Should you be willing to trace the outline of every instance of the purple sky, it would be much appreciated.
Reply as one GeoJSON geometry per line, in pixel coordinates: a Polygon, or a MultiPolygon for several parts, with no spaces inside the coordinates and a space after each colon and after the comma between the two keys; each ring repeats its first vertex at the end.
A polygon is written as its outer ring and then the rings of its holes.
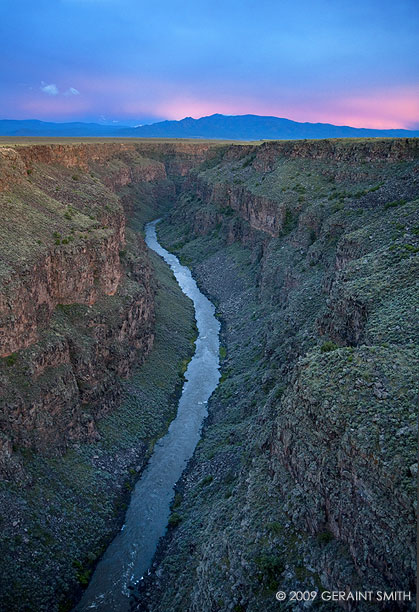
{"type": "Polygon", "coordinates": [[[275,115],[300,121],[323,122],[375,128],[419,128],[419,71],[418,32],[419,12],[416,0],[214,0],[210,1],[196,0],[2,0],[0,8],[2,51],[0,57],[0,118],[18,119],[31,118],[55,121],[116,121],[133,124],[168,118],[198,117],[214,113],[275,115]]]}

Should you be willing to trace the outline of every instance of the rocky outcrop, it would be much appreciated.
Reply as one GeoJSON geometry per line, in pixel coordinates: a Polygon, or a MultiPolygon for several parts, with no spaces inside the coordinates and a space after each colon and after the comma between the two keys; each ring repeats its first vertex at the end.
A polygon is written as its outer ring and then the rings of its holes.
{"type": "Polygon", "coordinates": [[[0,147],[0,192],[9,188],[26,177],[26,167],[21,157],[15,149],[8,147],[0,147]]]}
{"type": "Polygon", "coordinates": [[[2,430],[16,449],[30,448],[42,452],[52,453],[64,450],[69,441],[79,439],[97,439],[95,420],[115,406],[120,396],[119,379],[129,376],[133,363],[143,360],[152,346],[154,314],[153,289],[150,270],[144,258],[144,246],[139,242],[130,245],[129,255],[140,260],[127,269],[113,298],[102,294],[94,305],[84,304],[78,295],[78,305],[74,299],[61,302],[42,330],[36,327],[37,341],[11,355],[3,361],[1,386],[3,409],[1,420],[2,430]]]}
{"type": "Polygon", "coordinates": [[[416,138],[402,139],[328,139],[316,141],[287,141],[279,143],[273,142],[268,142],[255,149],[255,158],[254,165],[257,170],[264,172],[268,172],[272,170],[279,156],[283,156],[293,159],[306,159],[342,162],[353,164],[385,161],[389,162],[413,160],[418,159],[418,150],[416,138]]]}
{"type": "Polygon", "coordinates": [[[3,280],[4,288],[0,300],[0,309],[2,324],[0,331],[1,356],[5,357],[34,343],[39,338],[39,331],[48,325],[51,315],[58,304],[68,304],[79,303],[93,305],[101,295],[115,295],[122,275],[119,252],[124,246],[122,227],[117,227],[113,230],[107,230],[95,239],[53,247],[33,264],[24,264],[17,277],[15,269],[8,278],[3,280]]]}
{"type": "MultiPolygon", "coordinates": [[[[315,536],[326,533],[347,545],[358,573],[363,577],[364,583],[373,584],[382,577],[396,589],[409,591],[414,588],[414,572],[412,564],[415,554],[411,533],[416,529],[411,496],[402,489],[401,482],[408,474],[408,467],[400,463],[400,457],[391,450],[395,439],[402,443],[405,416],[397,399],[396,378],[391,362],[391,352],[384,349],[378,351],[365,347],[357,355],[360,364],[370,369],[370,363],[375,362],[374,375],[369,386],[360,376],[361,369],[348,369],[348,358],[352,353],[347,350],[301,360],[292,383],[282,401],[271,449],[272,466],[277,475],[275,484],[289,500],[287,510],[294,523],[315,536]],[[291,475],[293,489],[289,490],[290,482],[283,483],[281,466],[291,475]],[[384,425],[382,414],[392,413],[391,422],[384,425]],[[349,391],[344,399],[341,395],[342,385],[349,391]],[[387,380],[385,389],[381,382],[383,376],[387,380]]],[[[321,570],[325,577],[324,583],[334,584],[325,564],[321,570]]],[[[397,359],[399,368],[404,361],[404,356],[397,359]]],[[[405,371],[408,378],[414,373],[405,371]]]]}
{"type": "MultiPolygon", "coordinates": [[[[285,222],[286,212],[286,208],[284,204],[267,197],[258,195],[253,193],[245,187],[223,182],[221,183],[209,184],[198,180],[194,187],[196,196],[203,202],[208,203],[219,209],[229,209],[247,222],[253,229],[264,232],[270,236],[277,236],[283,228],[285,222]]],[[[201,227],[197,224],[197,232],[206,232],[205,226],[201,227]]]]}

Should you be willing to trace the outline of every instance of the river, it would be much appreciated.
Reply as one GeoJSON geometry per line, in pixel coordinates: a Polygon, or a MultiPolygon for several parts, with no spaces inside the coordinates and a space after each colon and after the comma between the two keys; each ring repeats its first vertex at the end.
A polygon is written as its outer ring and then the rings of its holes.
{"type": "Polygon", "coordinates": [[[160,245],[156,233],[157,220],[146,225],[146,242],[149,248],[162,257],[171,268],[182,291],[193,301],[198,331],[195,353],[186,370],[184,384],[178,407],[177,415],[170,425],[167,434],[157,442],[148,464],[133,491],[123,527],[108,547],[98,565],[80,602],[74,612],[81,612],[94,609],[106,612],[123,612],[129,610],[130,585],[137,583],[149,568],[159,540],[166,530],[170,513],[170,504],[174,495],[174,485],[178,481],[200,438],[203,420],[207,414],[207,402],[219,382],[219,336],[220,324],[216,318],[214,305],[201,293],[188,268],[180,264],[179,260],[160,245]]]}

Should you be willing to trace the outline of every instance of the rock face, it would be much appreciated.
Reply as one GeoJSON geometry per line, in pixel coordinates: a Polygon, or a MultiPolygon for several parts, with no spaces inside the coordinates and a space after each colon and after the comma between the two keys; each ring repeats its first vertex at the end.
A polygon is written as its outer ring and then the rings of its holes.
{"type": "MultiPolygon", "coordinates": [[[[338,541],[345,543],[359,574],[373,583],[373,573],[397,589],[411,589],[412,561],[416,557],[412,535],[414,528],[412,499],[402,482],[408,473],[397,454],[402,446],[398,425],[383,425],[382,412],[392,413],[392,419],[399,424],[404,423],[404,413],[397,399],[397,377],[393,365],[403,369],[403,357],[395,357],[389,349],[363,346],[355,353],[358,367],[347,368],[352,351],[347,350],[300,361],[293,382],[283,399],[275,427],[275,433],[270,451],[272,455],[272,468],[280,475],[284,467],[298,486],[298,495],[288,504],[295,523],[312,535],[327,533],[338,541]],[[371,365],[380,378],[369,388],[358,376],[363,367],[369,370],[371,365]],[[398,439],[399,450],[394,453],[392,437],[398,439]],[[347,390],[348,396],[342,399],[342,386],[347,390]],[[385,388],[379,380],[386,379],[385,388]],[[393,530],[397,523],[397,535],[393,530]],[[357,421],[357,427],[351,427],[357,421]]],[[[276,483],[286,496],[287,490],[278,476],[276,483]]],[[[415,385],[413,377],[409,384],[415,385]]]]}
{"type": "Polygon", "coordinates": [[[0,147],[0,202],[3,215],[0,280],[0,392],[3,404],[0,445],[0,469],[6,478],[25,482],[21,459],[28,451],[44,456],[63,453],[70,442],[99,440],[98,419],[119,404],[122,379],[130,375],[133,363],[143,360],[153,344],[155,287],[140,230],[143,221],[172,209],[160,232],[165,245],[189,262],[203,289],[215,300],[224,324],[223,376],[215,394],[203,439],[179,488],[176,511],[182,519],[161,547],[158,571],[145,582],[138,609],[158,612],[228,610],[255,612],[277,609],[276,590],[410,589],[414,581],[415,459],[417,327],[418,203],[418,142],[413,139],[271,142],[257,146],[154,141],[121,143],[61,144],[0,147]]]}
{"type": "MultiPolygon", "coordinates": [[[[221,383],[211,401],[210,418],[193,462],[179,485],[176,512],[182,520],[170,531],[159,552],[155,571],[140,589],[138,610],[153,612],[168,610],[276,610],[275,590],[410,590],[413,598],[415,566],[415,480],[417,383],[412,365],[418,358],[417,336],[418,196],[418,141],[383,141],[266,143],[258,147],[229,148],[217,164],[191,171],[159,236],[165,244],[191,264],[202,288],[215,300],[224,324],[223,342],[227,351],[221,383]]],[[[409,601],[400,601],[390,609],[413,609],[409,601]]],[[[363,604],[345,603],[344,610],[363,609],[363,604]]],[[[319,609],[327,609],[330,604],[317,602],[319,609]]]]}
{"type": "Polygon", "coordinates": [[[64,247],[58,246],[52,249],[31,266],[27,265],[23,273],[16,280],[15,271],[4,281],[7,293],[3,293],[0,305],[2,316],[1,343],[2,357],[6,357],[12,353],[33,344],[38,338],[38,331],[42,324],[48,325],[52,313],[58,304],[82,303],[90,305],[94,304],[101,295],[114,295],[119,285],[122,273],[119,256],[119,252],[124,245],[122,222],[118,223],[111,231],[104,234],[93,249],[83,243],[64,247]]]}
{"type": "Polygon", "coordinates": [[[139,234],[126,236],[126,221],[141,205],[155,207],[157,214],[159,202],[173,199],[176,185],[166,172],[166,165],[171,176],[180,176],[205,159],[210,148],[183,145],[165,150],[160,145],[103,144],[35,145],[0,148],[0,183],[3,226],[0,308],[1,325],[0,334],[2,418],[2,451],[0,464],[3,474],[10,477],[18,467],[12,449],[29,449],[49,453],[64,450],[69,442],[79,439],[97,440],[95,421],[117,403],[120,391],[118,380],[130,374],[132,365],[144,359],[153,344],[154,307],[154,287],[143,241],[139,234]],[[145,157],[144,152],[150,153],[155,158],[145,157]]]}

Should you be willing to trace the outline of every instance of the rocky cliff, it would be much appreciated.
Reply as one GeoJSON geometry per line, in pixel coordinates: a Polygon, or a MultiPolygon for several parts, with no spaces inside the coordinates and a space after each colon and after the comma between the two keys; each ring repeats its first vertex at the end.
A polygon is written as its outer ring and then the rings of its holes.
{"type": "MultiPolygon", "coordinates": [[[[121,176],[107,177],[108,187],[87,171],[87,156],[69,147],[34,147],[0,150],[6,170],[2,193],[3,228],[0,312],[1,316],[1,388],[3,404],[2,430],[8,441],[2,463],[7,474],[11,450],[29,448],[51,452],[66,446],[67,441],[82,436],[95,437],[94,413],[84,410],[96,406],[103,412],[115,403],[118,396],[117,377],[126,377],[135,358],[144,358],[151,346],[154,309],[150,269],[146,260],[144,243],[137,236],[126,239],[124,212],[115,191],[121,182],[121,176]]],[[[151,162],[146,171],[137,172],[134,180],[153,180],[160,177],[164,168],[151,162]]],[[[98,163],[97,155],[92,155],[92,163],[98,163]]]]}
{"type": "Polygon", "coordinates": [[[0,378],[2,401],[1,470],[8,481],[2,501],[6,514],[19,516],[7,529],[7,551],[18,550],[19,571],[6,590],[9,609],[16,589],[25,609],[56,610],[76,578],[83,584],[108,532],[112,509],[103,501],[120,487],[129,467],[144,464],[148,442],[163,431],[171,412],[168,401],[178,379],[178,366],[166,366],[188,354],[190,323],[184,322],[185,344],[171,326],[182,321],[184,307],[156,262],[151,269],[139,231],[143,221],[171,211],[162,225],[161,239],[192,268],[203,289],[214,299],[223,322],[223,376],[212,401],[203,439],[178,489],[175,524],[161,548],[155,572],[136,595],[138,610],[220,610],[253,611],[277,609],[276,589],[412,589],[414,574],[416,384],[413,364],[417,361],[418,143],[412,139],[270,142],[258,146],[155,141],[0,146],[0,202],[2,207],[0,378]],[[140,387],[122,382],[149,353],[140,387]],[[37,563],[37,552],[43,560],[51,553],[53,582],[37,563]],[[67,507],[66,522],[75,537],[51,518],[62,507],[67,507]],[[153,348],[157,288],[161,338],[153,348]],[[18,505],[13,487],[16,480],[26,487],[18,505]],[[79,518],[66,505],[64,490],[68,491],[79,518]],[[47,512],[39,511],[43,497],[50,498],[47,512]],[[102,506],[87,491],[98,490],[102,506]],[[36,583],[36,597],[27,585],[36,583]]]}
{"type": "MultiPolygon", "coordinates": [[[[137,610],[276,610],[275,590],[414,590],[415,566],[417,387],[414,364],[418,357],[417,337],[418,193],[418,143],[414,141],[349,142],[269,143],[256,147],[230,149],[211,167],[191,171],[176,205],[161,229],[160,238],[192,266],[202,288],[214,298],[223,323],[225,356],[221,383],[212,399],[209,421],[195,458],[178,487],[176,513],[178,526],[170,531],[157,556],[155,572],[137,593],[137,610]]],[[[408,601],[381,605],[385,609],[411,609],[408,601]]],[[[363,609],[360,603],[342,602],[344,609],[363,609]]],[[[285,602],[285,609],[303,609],[303,604],[285,602]]],[[[316,602],[316,607],[330,609],[330,603],[316,602]]]]}
{"type": "Polygon", "coordinates": [[[0,148],[0,184],[3,221],[0,314],[1,395],[5,407],[2,414],[3,450],[1,464],[6,475],[17,466],[11,449],[29,448],[51,452],[64,449],[68,441],[84,437],[96,439],[95,419],[117,403],[119,396],[119,379],[129,375],[133,363],[143,359],[152,346],[154,313],[153,284],[143,241],[138,233],[126,235],[127,220],[144,207],[155,208],[156,214],[175,196],[174,177],[181,176],[205,159],[215,147],[181,144],[175,146],[92,143],[88,144],[43,144],[0,148]]]}
{"type": "Polygon", "coordinates": [[[140,231],[145,220],[154,218],[172,204],[176,191],[176,179],[209,156],[216,147],[178,145],[179,158],[174,147],[105,143],[7,145],[0,147],[0,204],[2,212],[0,285],[0,396],[1,400],[0,469],[3,484],[0,499],[4,520],[1,553],[0,608],[48,610],[71,607],[104,544],[120,525],[130,484],[142,469],[156,439],[164,433],[173,415],[182,380],[180,376],[192,350],[193,316],[187,300],[157,261],[151,266],[140,231]],[[165,300],[170,304],[171,316],[177,313],[176,327],[171,322],[165,300]],[[162,362],[166,370],[159,374],[162,362]]]}

